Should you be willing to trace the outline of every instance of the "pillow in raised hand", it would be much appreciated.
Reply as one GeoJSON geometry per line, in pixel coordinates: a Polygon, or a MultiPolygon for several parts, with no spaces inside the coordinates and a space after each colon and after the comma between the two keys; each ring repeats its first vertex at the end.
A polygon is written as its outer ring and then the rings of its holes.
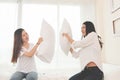
{"type": "Polygon", "coordinates": [[[72,37],[72,32],[70,26],[70,25],[66,19],[64,19],[60,33],[60,39],[59,37],[60,41],[60,46],[63,52],[64,52],[67,56],[70,50],[71,45],[70,44],[66,38],[62,35],[64,33],[68,33],[69,36],[72,37]]]}
{"type": "Polygon", "coordinates": [[[38,50],[37,57],[44,62],[50,63],[51,62],[54,55],[55,47],[55,32],[51,25],[49,24],[44,20],[43,19],[41,27],[41,31],[40,34],[43,39],[43,41],[40,45],[38,50]]]}

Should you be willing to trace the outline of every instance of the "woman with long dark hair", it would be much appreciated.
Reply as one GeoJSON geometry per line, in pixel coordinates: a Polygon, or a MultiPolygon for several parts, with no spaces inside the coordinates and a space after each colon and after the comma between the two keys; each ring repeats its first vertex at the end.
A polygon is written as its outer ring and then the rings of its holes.
{"type": "Polygon", "coordinates": [[[101,41],[101,37],[97,35],[95,28],[93,23],[89,21],[85,21],[87,22],[84,22],[81,29],[82,35],[82,40],[78,41],[74,41],[67,33],[63,33],[63,36],[65,36],[71,44],[71,48],[70,50],[73,56],[73,57],[77,58],[80,57],[81,65],[81,70],[83,70],[79,73],[71,77],[69,80],[102,80],[104,76],[104,74],[102,68],[102,63],[101,56],[100,52],[101,54],[102,45],[103,43],[101,41]],[[82,48],[77,52],[76,53],[74,49],[76,49],[77,48],[82,48]]]}
{"type": "Polygon", "coordinates": [[[14,42],[13,49],[13,53],[11,61],[13,63],[17,63],[17,70],[12,76],[10,80],[23,80],[25,78],[27,80],[37,80],[38,78],[37,70],[36,69],[36,65],[34,60],[34,56],[36,53],[36,51],[38,47],[43,40],[42,38],[39,38],[36,44],[34,45],[30,43],[29,42],[29,36],[25,30],[21,28],[17,29],[14,33],[14,42]]]}

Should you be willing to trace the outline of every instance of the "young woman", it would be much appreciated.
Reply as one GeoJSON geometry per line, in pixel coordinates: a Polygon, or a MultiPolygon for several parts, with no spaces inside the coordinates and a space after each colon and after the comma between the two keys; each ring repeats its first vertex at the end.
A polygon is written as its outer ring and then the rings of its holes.
{"type": "Polygon", "coordinates": [[[69,80],[102,80],[104,75],[102,69],[102,65],[101,56],[100,52],[101,54],[102,43],[100,39],[101,39],[100,36],[98,36],[95,30],[94,24],[92,22],[88,21],[84,22],[81,29],[82,35],[82,40],[78,41],[74,41],[67,33],[63,33],[63,36],[65,36],[71,44],[71,48],[70,50],[73,56],[73,57],[77,58],[80,57],[81,64],[81,68],[83,70],[79,73],[71,77],[69,80]],[[77,48],[82,48],[77,52],[76,52],[73,50],[77,48]]]}
{"type": "Polygon", "coordinates": [[[14,33],[14,40],[13,53],[11,62],[13,63],[17,63],[17,70],[12,76],[10,80],[23,80],[25,78],[27,80],[37,80],[38,78],[38,76],[35,63],[34,58],[34,56],[38,47],[43,40],[42,38],[39,38],[36,44],[34,45],[30,43],[29,42],[29,36],[25,30],[21,28],[17,29],[14,33]]]}

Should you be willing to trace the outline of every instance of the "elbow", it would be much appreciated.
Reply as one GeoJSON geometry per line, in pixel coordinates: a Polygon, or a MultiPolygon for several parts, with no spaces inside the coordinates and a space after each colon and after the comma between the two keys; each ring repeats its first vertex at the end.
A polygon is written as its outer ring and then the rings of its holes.
{"type": "Polygon", "coordinates": [[[78,53],[74,51],[72,53],[72,57],[76,59],[79,57],[79,53],[78,53]]]}
{"type": "Polygon", "coordinates": [[[34,55],[27,55],[27,57],[32,57],[34,55]]]}
{"type": "Polygon", "coordinates": [[[27,53],[26,53],[25,56],[30,57],[31,57],[35,54],[27,53]]]}
{"type": "Polygon", "coordinates": [[[73,55],[72,57],[76,59],[80,56],[77,56],[73,55]]]}
{"type": "Polygon", "coordinates": [[[72,41],[71,47],[74,49],[80,48],[81,45],[76,41],[74,41],[73,43],[72,41]]]}

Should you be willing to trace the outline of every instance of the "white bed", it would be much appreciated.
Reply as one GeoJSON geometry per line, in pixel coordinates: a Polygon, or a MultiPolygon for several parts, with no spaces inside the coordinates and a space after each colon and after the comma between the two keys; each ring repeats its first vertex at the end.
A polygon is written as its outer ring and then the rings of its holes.
{"type": "MultiPolygon", "coordinates": [[[[67,68],[59,69],[61,68],[57,69],[47,69],[49,70],[45,69],[40,69],[39,72],[39,80],[67,80],[73,75],[79,72],[80,71],[79,68],[73,68],[67,69],[69,68],[65,69],[67,68]]],[[[109,64],[103,64],[103,69],[105,77],[104,80],[120,80],[120,66],[109,64]]],[[[10,77],[15,70],[16,69],[9,65],[3,65],[3,63],[0,67],[0,80],[9,80],[10,77]]]]}

